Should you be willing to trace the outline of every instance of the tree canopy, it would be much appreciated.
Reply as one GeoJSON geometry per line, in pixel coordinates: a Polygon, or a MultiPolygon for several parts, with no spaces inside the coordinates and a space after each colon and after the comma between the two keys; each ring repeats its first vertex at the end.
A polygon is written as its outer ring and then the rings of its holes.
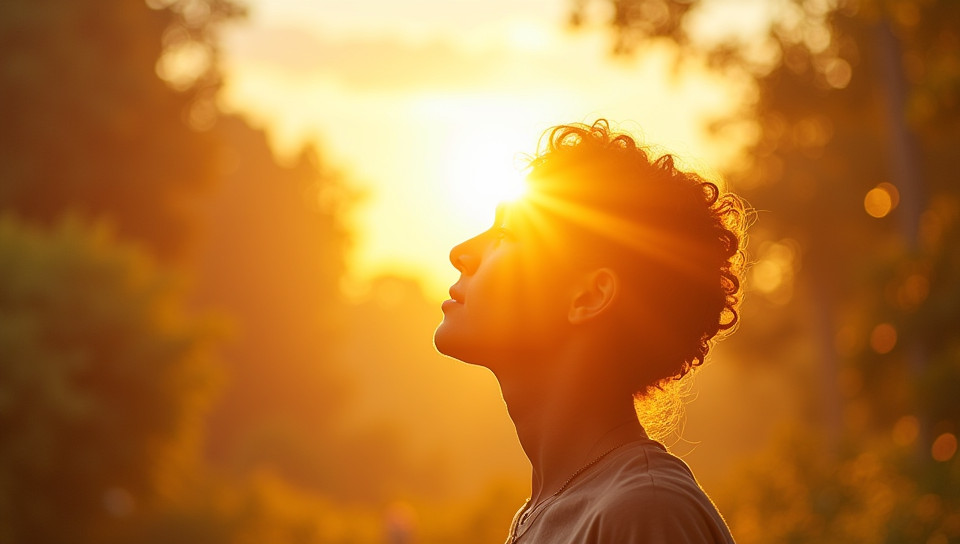
{"type": "Polygon", "coordinates": [[[0,415],[0,539],[11,542],[81,542],[81,534],[95,542],[105,520],[127,517],[172,490],[171,485],[194,469],[205,411],[220,373],[213,362],[213,348],[218,335],[215,321],[189,316],[182,279],[157,267],[148,255],[134,247],[117,244],[106,227],[88,225],[74,217],[59,221],[50,232],[26,225],[7,212],[0,220],[0,415]]]}
{"type": "Polygon", "coordinates": [[[5,125],[0,137],[0,209],[14,209],[22,217],[52,225],[65,210],[92,217],[109,216],[121,235],[144,243],[161,256],[179,255],[188,240],[199,195],[217,177],[215,143],[205,131],[215,119],[214,93],[218,84],[216,34],[221,24],[243,13],[232,0],[155,0],[147,3],[116,0],[105,2],[61,0],[42,1],[14,0],[0,4],[0,115],[5,125]]]}

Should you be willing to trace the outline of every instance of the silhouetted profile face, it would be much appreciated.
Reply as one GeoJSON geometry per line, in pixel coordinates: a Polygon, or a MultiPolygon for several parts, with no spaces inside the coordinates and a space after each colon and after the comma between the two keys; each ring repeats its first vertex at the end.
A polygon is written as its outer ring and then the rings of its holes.
{"type": "Polygon", "coordinates": [[[696,174],[677,169],[672,155],[653,156],[627,134],[612,132],[602,119],[591,125],[560,125],[547,132],[536,157],[529,163],[528,192],[521,200],[499,209],[494,227],[454,247],[449,259],[462,274],[443,306],[444,319],[435,334],[435,345],[443,354],[492,368],[532,368],[533,361],[551,361],[551,354],[567,349],[590,350],[592,360],[605,362],[591,367],[634,392],[646,390],[664,380],[682,376],[703,362],[714,338],[736,325],[744,258],[742,245],[747,216],[742,200],[696,174]]]}
{"type": "Polygon", "coordinates": [[[442,304],[444,317],[435,334],[435,345],[440,352],[463,361],[493,368],[498,362],[511,360],[515,356],[542,351],[563,334],[568,326],[566,316],[570,267],[555,244],[551,244],[529,203],[521,201],[510,205],[501,205],[491,228],[455,246],[450,253],[450,261],[460,272],[460,278],[450,289],[451,298],[442,304]]]}

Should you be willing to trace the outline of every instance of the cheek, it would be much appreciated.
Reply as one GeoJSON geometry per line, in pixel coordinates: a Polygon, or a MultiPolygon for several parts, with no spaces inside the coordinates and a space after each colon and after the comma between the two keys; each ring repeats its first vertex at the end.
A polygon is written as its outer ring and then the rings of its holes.
{"type": "Polygon", "coordinates": [[[530,268],[502,268],[477,283],[477,290],[473,295],[481,302],[472,309],[468,303],[468,310],[477,310],[474,323],[483,323],[490,339],[515,346],[526,345],[532,346],[555,341],[566,319],[566,311],[562,294],[553,288],[549,279],[542,277],[530,268]]]}
{"type": "Polygon", "coordinates": [[[562,289],[562,280],[556,272],[547,268],[543,259],[521,259],[519,254],[504,252],[490,257],[465,286],[465,305],[451,308],[435,334],[435,346],[443,353],[464,360],[481,364],[490,363],[506,352],[541,352],[560,342],[567,333],[565,294],[562,289]]]}

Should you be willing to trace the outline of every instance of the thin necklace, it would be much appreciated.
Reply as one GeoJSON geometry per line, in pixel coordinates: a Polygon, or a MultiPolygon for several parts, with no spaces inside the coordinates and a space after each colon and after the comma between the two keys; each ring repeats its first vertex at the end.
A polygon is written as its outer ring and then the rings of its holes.
{"type": "Polygon", "coordinates": [[[520,525],[524,524],[532,514],[549,501],[563,493],[572,482],[576,478],[585,471],[599,462],[609,454],[635,440],[630,440],[613,447],[598,456],[576,471],[561,485],[559,489],[550,496],[540,501],[531,508],[529,499],[525,504],[513,528],[511,536],[511,543],[517,542],[518,536],[518,532],[520,525]]]}

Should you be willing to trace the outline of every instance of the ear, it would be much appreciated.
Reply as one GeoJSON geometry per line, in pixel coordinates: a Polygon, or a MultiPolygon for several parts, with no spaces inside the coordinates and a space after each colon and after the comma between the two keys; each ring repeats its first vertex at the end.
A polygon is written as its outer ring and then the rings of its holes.
{"type": "Polygon", "coordinates": [[[596,318],[608,310],[619,295],[620,287],[620,281],[618,276],[612,269],[603,267],[592,271],[583,276],[572,298],[568,313],[568,321],[572,324],[581,324],[596,318]]]}

